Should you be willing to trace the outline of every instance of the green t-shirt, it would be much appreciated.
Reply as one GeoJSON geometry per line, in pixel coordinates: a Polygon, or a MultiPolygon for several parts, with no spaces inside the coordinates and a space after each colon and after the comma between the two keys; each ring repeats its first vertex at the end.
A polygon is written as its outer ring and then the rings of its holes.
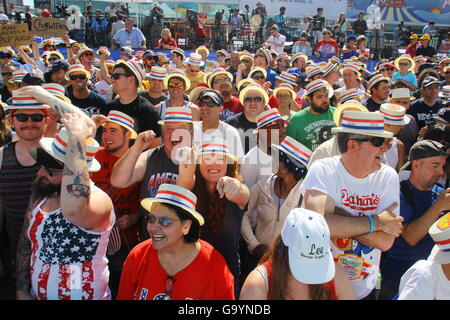
{"type": "Polygon", "coordinates": [[[288,126],[286,134],[301,143],[312,151],[318,148],[318,146],[332,137],[331,132],[331,128],[336,126],[333,120],[333,115],[336,108],[332,106],[330,106],[327,112],[320,114],[313,114],[308,111],[310,107],[309,107],[298,112],[290,119],[291,125],[288,126]]]}

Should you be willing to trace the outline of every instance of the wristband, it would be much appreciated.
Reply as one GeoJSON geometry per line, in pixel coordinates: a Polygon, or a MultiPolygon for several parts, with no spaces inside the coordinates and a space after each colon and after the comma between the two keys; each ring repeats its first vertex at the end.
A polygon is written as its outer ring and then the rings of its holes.
{"type": "Polygon", "coordinates": [[[370,214],[369,216],[367,216],[369,220],[370,226],[369,234],[374,232],[375,231],[374,228],[374,223],[373,218],[370,214]]]}

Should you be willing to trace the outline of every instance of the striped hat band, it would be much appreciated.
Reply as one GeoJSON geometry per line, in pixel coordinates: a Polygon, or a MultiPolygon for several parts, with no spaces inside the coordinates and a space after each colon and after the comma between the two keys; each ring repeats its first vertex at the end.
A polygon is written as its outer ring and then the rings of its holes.
{"type": "Polygon", "coordinates": [[[276,76],[276,79],[286,82],[293,85],[297,85],[297,77],[296,75],[284,72],[283,71],[280,75],[276,76]]]}
{"type": "Polygon", "coordinates": [[[311,156],[311,152],[304,147],[299,143],[293,139],[287,139],[287,138],[281,142],[280,146],[280,150],[286,153],[290,156],[299,161],[305,165],[307,165],[308,162],[311,156]]]}
{"type": "Polygon", "coordinates": [[[223,154],[229,156],[231,156],[231,153],[227,145],[225,144],[219,144],[207,143],[209,144],[204,144],[200,146],[200,150],[198,151],[202,154],[211,153],[216,153],[223,154]]]}
{"type": "Polygon", "coordinates": [[[122,124],[126,127],[132,129],[134,129],[134,126],[135,122],[133,118],[124,113],[114,110],[113,110],[109,112],[108,117],[110,121],[113,121],[118,122],[122,124]]]}
{"type": "Polygon", "coordinates": [[[137,76],[139,83],[145,78],[144,70],[140,67],[136,61],[131,60],[127,62],[129,67],[130,67],[134,74],[137,76]]]}
{"type": "Polygon", "coordinates": [[[177,108],[177,110],[170,110],[173,108],[167,108],[164,117],[164,121],[175,122],[192,122],[192,113],[190,109],[182,108],[177,108]],[[180,109],[184,109],[185,110],[180,110],[180,109]]]}
{"type": "Polygon", "coordinates": [[[344,64],[343,66],[342,64],[341,70],[347,70],[352,71],[356,73],[359,73],[359,66],[352,64],[344,64]]]}
{"type": "Polygon", "coordinates": [[[323,73],[323,71],[321,67],[312,67],[314,68],[309,68],[306,72],[307,78],[313,77],[314,76],[320,73],[323,73]]]}
{"type": "MultiPolygon", "coordinates": [[[[60,159],[65,157],[67,145],[68,145],[67,141],[60,136],[61,135],[56,135],[56,136],[52,143],[52,149],[56,152],[55,156],[59,156],[58,158],[60,159]]],[[[97,151],[98,147],[98,143],[97,142],[97,147],[92,147],[94,146],[87,145],[85,154],[87,163],[89,165],[93,160],[97,151]]],[[[68,138],[67,134],[65,137],[68,138]]]]}
{"type": "Polygon", "coordinates": [[[447,213],[435,222],[429,229],[429,233],[432,238],[438,247],[440,251],[446,252],[450,252],[450,213],[447,213]]]}
{"type": "Polygon", "coordinates": [[[68,73],[71,73],[77,71],[86,71],[86,70],[83,65],[79,64],[77,64],[69,66],[68,71],[68,73]]]}
{"type": "Polygon", "coordinates": [[[368,89],[372,88],[373,86],[379,82],[384,81],[388,81],[382,74],[378,74],[376,75],[370,80],[368,85],[368,89]]]}
{"type": "Polygon", "coordinates": [[[179,48],[175,48],[171,50],[172,53],[175,52],[181,55],[185,56],[185,52],[181,49],[179,48]]]}
{"type": "Polygon", "coordinates": [[[280,119],[282,119],[282,117],[278,110],[274,108],[272,108],[260,114],[256,117],[257,127],[258,128],[264,127],[265,126],[273,121],[280,119]]]}
{"type": "Polygon", "coordinates": [[[278,55],[276,59],[277,60],[279,60],[285,57],[289,57],[288,53],[287,52],[283,52],[279,54],[278,55]]]}
{"type": "Polygon", "coordinates": [[[49,106],[43,103],[37,101],[34,97],[28,96],[18,96],[16,93],[15,95],[13,90],[12,104],[8,107],[11,109],[19,109],[23,108],[28,109],[47,109],[50,107],[49,106]]]}
{"type": "Polygon", "coordinates": [[[337,64],[331,62],[329,63],[324,67],[323,71],[326,76],[333,68],[337,66],[337,64]]]}
{"type": "Polygon", "coordinates": [[[139,50],[141,51],[137,51],[136,50],[135,55],[138,55],[143,56],[144,52],[145,51],[139,50]]]}
{"type": "Polygon", "coordinates": [[[12,78],[14,80],[19,79],[19,80],[24,78],[27,74],[27,72],[22,70],[18,70],[14,72],[12,78]]]}
{"type": "Polygon", "coordinates": [[[152,67],[150,72],[147,76],[151,79],[162,80],[167,76],[167,71],[165,68],[157,67],[152,67]]]}
{"type": "Polygon", "coordinates": [[[339,101],[342,102],[359,98],[362,94],[357,90],[352,90],[343,94],[339,97],[339,101]]]}
{"type": "Polygon", "coordinates": [[[203,64],[202,56],[201,55],[196,53],[192,53],[189,58],[187,62],[192,65],[197,65],[199,66],[203,64]]]}
{"type": "Polygon", "coordinates": [[[306,86],[307,94],[308,95],[317,90],[323,88],[327,88],[328,90],[328,84],[326,81],[319,79],[310,83],[306,86]]]}
{"type": "Polygon", "coordinates": [[[55,84],[51,84],[44,87],[44,85],[43,84],[43,88],[49,92],[49,93],[57,95],[65,96],[65,91],[63,87],[59,85],[55,84]]]}
{"type": "MultiPolygon", "coordinates": [[[[344,117],[343,115],[342,120],[341,127],[343,128],[350,129],[367,131],[371,131],[375,132],[378,131],[381,133],[385,132],[384,131],[384,119],[382,118],[378,119],[362,118],[358,118],[346,116],[344,112],[344,117]]],[[[363,114],[363,112],[360,113],[363,114]]]]}

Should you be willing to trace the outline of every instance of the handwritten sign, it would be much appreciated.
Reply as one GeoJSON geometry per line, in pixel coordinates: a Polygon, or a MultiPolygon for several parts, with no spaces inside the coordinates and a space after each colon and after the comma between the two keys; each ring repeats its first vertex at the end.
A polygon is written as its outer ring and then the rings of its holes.
{"type": "Polygon", "coordinates": [[[58,37],[62,37],[66,35],[68,30],[65,19],[43,18],[32,18],[32,26],[31,33],[35,35],[42,36],[58,37]]]}
{"type": "Polygon", "coordinates": [[[32,36],[29,31],[27,24],[8,24],[6,25],[0,25],[0,47],[11,46],[30,45],[32,41],[32,36]]]}

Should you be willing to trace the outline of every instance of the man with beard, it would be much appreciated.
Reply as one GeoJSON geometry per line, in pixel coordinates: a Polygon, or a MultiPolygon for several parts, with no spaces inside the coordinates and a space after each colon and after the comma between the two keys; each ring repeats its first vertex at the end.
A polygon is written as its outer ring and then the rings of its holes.
{"type": "MultiPolygon", "coordinates": [[[[184,146],[192,147],[192,141],[193,131],[191,110],[183,107],[171,107],[166,111],[164,120],[158,122],[162,125],[162,144],[156,148],[150,149],[152,145],[161,141],[152,130],[145,131],[140,133],[132,147],[117,161],[112,171],[111,180],[112,185],[117,188],[127,188],[136,183],[141,183],[139,201],[145,198],[154,197],[160,185],[165,183],[176,184],[178,179],[179,171],[178,155],[177,151],[184,146]]],[[[147,238],[148,234],[143,223],[142,234],[142,238],[147,238]]],[[[195,182],[191,180],[188,184],[193,188],[195,182]]],[[[141,205],[140,210],[142,215],[146,213],[145,212],[141,205]]]]}
{"type": "Polygon", "coordinates": [[[306,98],[310,106],[296,113],[290,120],[291,124],[287,128],[287,135],[298,141],[308,148],[313,151],[322,143],[330,139],[331,137],[331,128],[335,126],[333,119],[333,115],[336,108],[330,105],[330,99],[333,95],[333,90],[329,84],[324,80],[319,79],[311,82],[306,86],[306,98]]]}
{"type": "Polygon", "coordinates": [[[15,65],[11,64],[5,64],[1,70],[1,73],[3,80],[4,83],[2,87],[0,87],[0,93],[2,101],[6,102],[9,98],[11,98],[13,90],[15,89],[15,87],[12,81],[13,72],[17,70],[18,69],[15,65]]]}
{"type": "MultiPolygon", "coordinates": [[[[101,113],[106,117],[111,110],[116,110],[127,114],[135,120],[135,129],[138,133],[149,130],[153,130],[157,136],[161,136],[160,127],[157,122],[159,119],[159,115],[153,106],[144,98],[138,95],[137,89],[141,84],[144,77],[144,72],[136,61],[126,61],[119,60],[115,65],[111,75],[113,90],[119,97],[107,103],[105,107],[101,109],[101,113]]],[[[160,144],[157,144],[152,146],[155,147],[160,144]]]]}
{"type": "Polygon", "coordinates": [[[108,285],[109,273],[105,253],[111,228],[115,221],[112,202],[108,195],[91,183],[89,173],[100,170],[100,165],[94,157],[99,145],[91,136],[96,132],[90,129],[92,120],[76,114],[65,114],[62,120],[64,126],[55,138],[43,138],[39,143],[42,149],[33,151],[40,166],[38,173],[39,178],[34,189],[36,198],[30,204],[30,208],[26,214],[17,252],[17,281],[16,290],[18,299],[61,300],[108,300],[111,295],[108,285]],[[51,156],[55,161],[59,161],[64,170],[46,167],[50,161],[41,159],[42,152],[51,156]]]}
{"type": "Polygon", "coordinates": [[[237,51],[233,51],[230,56],[230,61],[231,65],[228,67],[226,71],[230,72],[232,74],[236,73],[238,70],[238,69],[240,62],[240,53],[237,51]]]}
{"type": "Polygon", "coordinates": [[[145,67],[145,73],[147,74],[151,72],[151,68],[156,65],[156,64],[158,61],[158,56],[151,50],[147,50],[144,52],[143,59],[144,60],[142,60],[145,67]]]}
{"type": "Polygon", "coordinates": [[[324,216],[330,229],[331,247],[334,260],[344,268],[350,280],[356,299],[375,300],[375,287],[382,252],[388,250],[401,232],[403,218],[399,216],[399,182],[397,172],[392,168],[381,163],[383,154],[388,148],[385,138],[392,138],[393,134],[384,130],[384,119],[381,113],[350,111],[344,111],[341,126],[332,130],[336,134],[340,155],[315,161],[310,168],[302,184],[305,208],[317,212],[324,216]]]}
{"type": "Polygon", "coordinates": [[[220,120],[225,121],[230,117],[234,115],[243,111],[243,107],[238,98],[232,95],[233,88],[232,84],[233,78],[232,74],[222,69],[217,69],[219,70],[213,72],[210,76],[208,82],[209,87],[220,92],[224,100],[223,105],[223,110],[220,116],[220,120]]]}
{"type": "Polygon", "coordinates": [[[428,229],[445,212],[450,209],[450,192],[440,187],[436,184],[444,173],[444,168],[448,154],[440,143],[430,140],[421,140],[413,145],[409,154],[409,161],[403,166],[401,170],[411,170],[411,174],[408,180],[400,181],[400,214],[404,219],[404,228],[400,236],[395,241],[389,251],[385,252],[380,267],[382,278],[380,298],[391,300],[398,292],[401,277],[417,260],[427,260],[435,243],[428,234],[428,229]]]}
{"type": "Polygon", "coordinates": [[[69,81],[65,77],[67,72],[69,68],[69,64],[64,60],[57,60],[52,63],[52,64],[51,68],[44,74],[44,79],[46,83],[56,83],[63,86],[63,87],[67,87],[69,85],[69,81]]]}
{"type": "Polygon", "coordinates": [[[80,108],[84,111],[90,116],[92,116],[100,113],[101,108],[103,108],[106,104],[106,100],[100,95],[92,91],[88,88],[88,82],[91,78],[91,74],[80,64],[76,64],[70,66],[66,74],[66,78],[70,83],[70,90],[68,90],[68,96],[71,100],[72,104],[80,108]]]}
{"type": "Polygon", "coordinates": [[[112,298],[115,299],[118,289],[123,264],[129,252],[138,243],[138,223],[141,217],[138,210],[139,206],[139,194],[140,184],[136,183],[127,188],[119,189],[111,185],[111,176],[114,165],[119,159],[123,155],[129,150],[129,145],[130,139],[134,139],[138,136],[134,129],[134,120],[129,116],[119,111],[113,110],[108,114],[107,121],[100,121],[97,125],[103,125],[102,138],[102,145],[97,152],[95,157],[102,167],[98,172],[92,173],[91,178],[95,185],[109,195],[113,203],[117,220],[110,236],[107,253],[109,262],[110,278],[109,283],[112,293],[112,298]]]}

